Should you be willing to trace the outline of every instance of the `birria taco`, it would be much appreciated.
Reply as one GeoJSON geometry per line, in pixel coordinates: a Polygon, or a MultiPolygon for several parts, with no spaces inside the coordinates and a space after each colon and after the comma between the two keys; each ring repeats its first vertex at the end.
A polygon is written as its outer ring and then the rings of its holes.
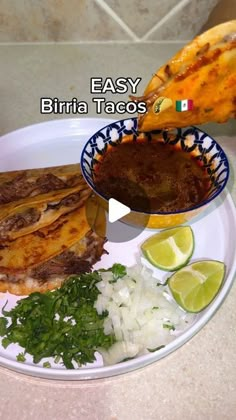
{"type": "Polygon", "coordinates": [[[149,131],[159,129],[166,129],[201,124],[212,121],[221,123],[236,117],[236,19],[219,25],[198,36],[181,50],[155,73],[145,89],[144,95],[138,98],[131,98],[137,101],[146,101],[147,113],[139,116],[138,125],[140,131],[149,131]],[[182,109],[177,106],[182,102],[191,103],[191,107],[185,107],[185,112],[178,112],[182,109]]]}
{"type": "Polygon", "coordinates": [[[34,291],[43,291],[53,289],[61,284],[68,275],[90,271],[93,264],[99,260],[104,251],[103,247],[105,240],[104,236],[100,236],[92,230],[94,224],[101,224],[101,216],[97,217],[98,208],[94,209],[93,219],[88,225],[85,204],[91,193],[81,174],[79,165],[68,165],[61,167],[9,172],[0,174],[0,199],[2,203],[0,210],[0,291],[8,291],[12,293],[21,295],[30,293],[34,291]]]}

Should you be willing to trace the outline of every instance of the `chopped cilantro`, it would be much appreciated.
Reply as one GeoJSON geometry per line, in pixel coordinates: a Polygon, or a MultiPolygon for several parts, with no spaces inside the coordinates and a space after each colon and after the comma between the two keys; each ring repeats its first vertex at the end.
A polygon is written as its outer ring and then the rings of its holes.
{"type": "Polygon", "coordinates": [[[159,350],[165,347],[165,345],[161,345],[153,349],[148,349],[149,352],[154,352],[159,350]]]}
{"type": "MultiPolygon", "coordinates": [[[[73,369],[76,365],[82,365],[95,361],[95,352],[98,347],[109,348],[115,341],[114,335],[104,335],[103,325],[106,312],[99,316],[94,306],[95,302],[99,293],[96,284],[101,279],[99,272],[95,272],[71,277],[58,289],[52,292],[49,291],[43,294],[36,292],[19,301],[14,308],[9,311],[4,310],[3,314],[10,319],[9,324],[6,318],[0,317],[0,336],[3,337],[2,344],[5,349],[10,343],[17,343],[25,349],[25,353],[32,354],[34,363],[38,363],[44,358],[49,357],[53,357],[56,362],[62,361],[66,368],[73,369]]],[[[119,263],[112,267],[114,276],[117,278],[124,275],[124,269],[119,263]]],[[[24,361],[24,354],[20,353],[17,357],[17,361],[24,361]]]]}
{"type": "Polygon", "coordinates": [[[43,365],[44,368],[51,368],[51,366],[50,362],[44,362],[43,365]]]}
{"type": "Polygon", "coordinates": [[[8,323],[6,318],[1,317],[0,320],[0,335],[2,336],[6,334],[7,328],[7,323],[8,323]]]}
{"type": "Polygon", "coordinates": [[[126,267],[121,264],[118,263],[114,264],[111,268],[111,270],[113,274],[114,280],[116,280],[123,277],[127,274],[126,267]]]}
{"type": "Polygon", "coordinates": [[[163,324],[163,328],[165,328],[171,330],[175,330],[175,326],[171,324],[165,323],[163,324]]]}
{"type": "Polygon", "coordinates": [[[23,353],[19,353],[16,358],[18,362],[25,362],[26,359],[24,353],[22,352],[23,353]]]}

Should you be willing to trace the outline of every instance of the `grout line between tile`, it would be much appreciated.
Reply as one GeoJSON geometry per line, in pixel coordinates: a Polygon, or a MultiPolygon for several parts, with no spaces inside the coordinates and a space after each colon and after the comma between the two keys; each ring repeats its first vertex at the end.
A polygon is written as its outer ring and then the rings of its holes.
{"type": "Polygon", "coordinates": [[[178,4],[171,9],[169,13],[168,13],[153,26],[140,40],[141,41],[146,41],[153,32],[154,32],[171,18],[174,14],[180,10],[186,5],[188,4],[190,0],[181,0],[178,4]]]}
{"type": "Polygon", "coordinates": [[[121,27],[131,38],[134,41],[139,41],[139,39],[136,35],[129,27],[115,12],[104,0],[94,0],[97,4],[107,12],[107,14],[111,16],[121,27]]]}
{"type": "Polygon", "coordinates": [[[63,45],[67,46],[72,45],[100,45],[98,44],[105,45],[128,45],[151,44],[185,44],[189,42],[191,40],[140,40],[136,41],[130,40],[118,40],[98,41],[95,40],[93,41],[88,40],[88,41],[84,40],[84,41],[47,41],[43,42],[35,41],[28,42],[30,41],[24,42],[0,42],[0,47],[3,46],[23,46],[40,45],[44,46],[51,45],[57,46],[55,45],[63,45]]]}

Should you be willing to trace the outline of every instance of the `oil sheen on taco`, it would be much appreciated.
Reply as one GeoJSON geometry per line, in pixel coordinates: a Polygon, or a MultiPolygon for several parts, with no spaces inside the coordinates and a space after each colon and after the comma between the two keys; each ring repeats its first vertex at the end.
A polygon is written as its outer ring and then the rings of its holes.
{"type": "Polygon", "coordinates": [[[30,233],[52,223],[62,215],[82,206],[91,192],[84,180],[82,176],[78,165],[68,165],[57,168],[48,168],[24,171],[16,171],[3,174],[0,175],[0,240],[13,240],[19,237],[30,233]]]}
{"type": "Polygon", "coordinates": [[[225,122],[230,118],[236,118],[236,19],[219,25],[198,36],[181,50],[156,72],[148,84],[142,97],[132,99],[139,101],[145,101],[147,106],[147,113],[139,116],[138,125],[140,131],[149,131],[159,129],[165,129],[202,124],[208,122],[225,122]],[[178,102],[189,100],[192,102],[192,107],[180,113],[177,104],[178,102]],[[171,105],[163,106],[165,97],[171,105]]]}
{"type": "Polygon", "coordinates": [[[91,271],[92,265],[98,261],[104,251],[103,247],[105,240],[104,217],[98,212],[98,208],[94,207],[93,214],[88,223],[85,205],[87,200],[91,193],[81,174],[79,165],[68,165],[61,167],[9,172],[0,174],[0,198],[1,202],[0,213],[0,291],[4,292],[8,291],[17,295],[28,294],[35,291],[43,292],[58,287],[71,274],[77,274],[91,271]],[[97,231],[103,233],[98,236],[97,231]]]}

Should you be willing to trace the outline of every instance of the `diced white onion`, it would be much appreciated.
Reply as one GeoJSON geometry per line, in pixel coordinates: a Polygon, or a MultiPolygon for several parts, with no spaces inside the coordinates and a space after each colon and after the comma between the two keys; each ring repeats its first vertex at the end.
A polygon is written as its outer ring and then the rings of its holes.
{"type": "Polygon", "coordinates": [[[158,285],[159,281],[152,276],[152,272],[140,264],[127,268],[127,275],[113,283],[113,276],[111,272],[101,272],[102,279],[97,285],[98,289],[100,293],[95,304],[95,308],[100,315],[103,311],[108,311],[108,316],[104,321],[104,333],[108,335],[112,333],[115,335],[117,341],[108,350],[98,349],[103,356],[104,364],[115,364],[127,358],[132,358],[138,355],[145,354],[149,351],[167,344],[172,341],[177,333],[187,327],[193,321],[193,316],[184,312],[169,295],[167,287],[158,285]],[[174,327],[174,330],[165,326],[166,324],[174,327]]]}

